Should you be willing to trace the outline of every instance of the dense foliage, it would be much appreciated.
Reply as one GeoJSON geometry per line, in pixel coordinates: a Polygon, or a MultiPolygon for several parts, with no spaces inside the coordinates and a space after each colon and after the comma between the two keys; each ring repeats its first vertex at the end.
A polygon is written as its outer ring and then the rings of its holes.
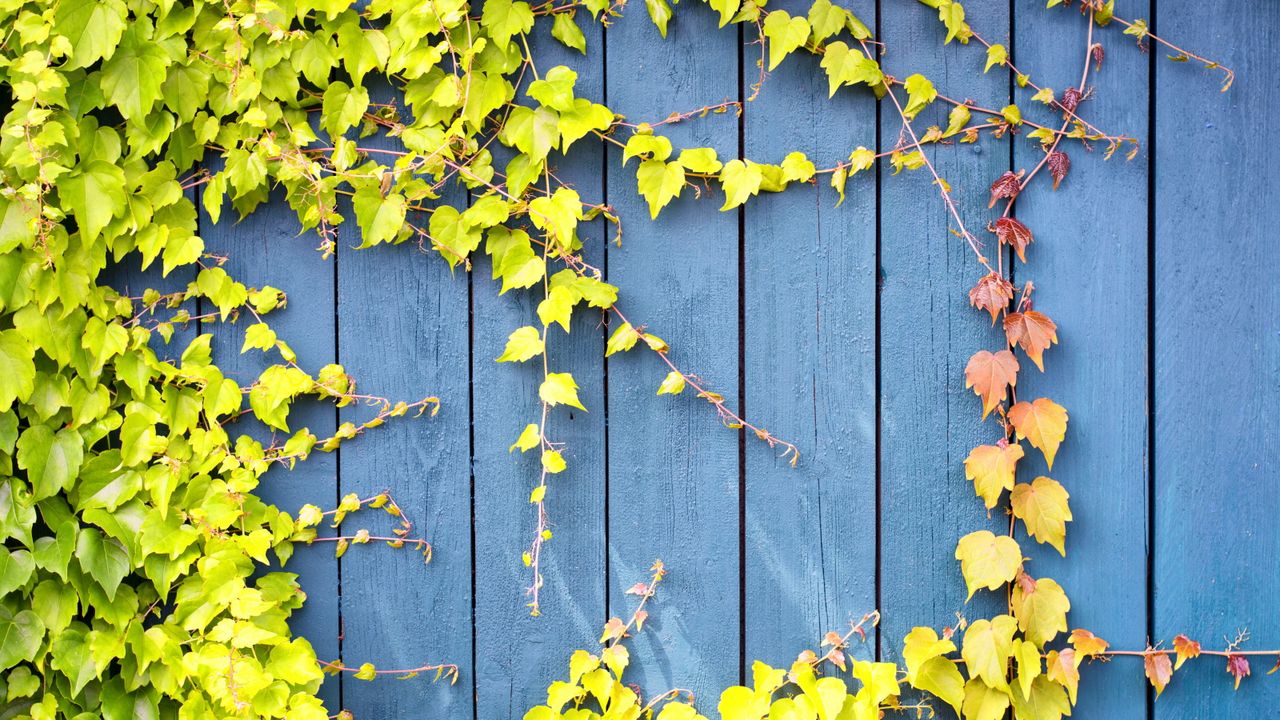
{"type": "MultiPolygon", "coordinates": [[[[723,24],[743,23],[762,37],[761,76],[795,52],[819,53],[833,93],[857,85],[892,100],[912,141],[880,154],[860,146],[835,166],[822,168],[799,152],[772,164],[671,145],[660,125],[734,107],[730,102],[651,123],[635,123],[576,93],[572,69],[537,67],[524,39],[536,22],[548,22],[557,41],[584,50],[579,21],[606,21],[619,10],[603,0],[540,3],[488,0],[479,11],[462,0],[0,0],[0,80],[12,96],[0,139],[0,666],[0,714],[38,717],[328,717],[316,694],[324,668],[370,680],[382,670],[318,661],[308,641],[291,635],[286,621],[304,600],[293,574],[280,570],[301,543],[317,542],[316,527],[366,507],[401,512],[386,495],[347,498],[332,512],[306,505],[294,517],[253,494],[267,469],[304,460],[398,416],[435,410],[435,397],[405,403],[363,396],[340,365],[308,374],[265,319],[287,300],[278,288],[249,288],[228,275],[197,234],[198,203],[215,223],[228,211],[250,214],[278,188],[326,255],[336,252],[335,227],[353,221],[365,247],[413,241],[464,271],[478,252],[491,257],[496,290],[535,293],[536,321],[513,330],[499,361],[541,363],[539,401],[510,449],[540,453],[542,471],[530,494],[536,520],[524,561],[531,569],[531,610],[539,611],[540,560],[551,537],[546,510],[549,478],[568,469],[552,428],[559,406],[580,407],[577,379],[550,366],[547,350],[577,311],[607,311],[614,319],[607,355],[646,346],[671,367],[657,394],[697,393],[729,428],[744,429],[796,461],[798,448],[739,416],[720,395],[674,364],[664,341],[621,313],[617,289],[581,258],[578,224],[613,212],[554,179],[548,159],[586,141],[618,144],[654,217],[695,182],[715,183],[728,212],[756,195],[823,178],[842,198],[847,178],[886,158],[897,170],[931,167],[922,146],[1023,130],[1042,146],[1055,187],[1070,169],[1061,142],[1097,141],[1113,152],[1133,140],[1105,134],[1074,114],[1085,85],[1056,95],[1010,65],[1005,49],[980,39],[957,2],[932,0],[952,39],[987,46],[986,69],[1005,66],[1063,121],[1060,128],[1032,122],[1016,104],[994,110],[948,99],[919,73],[901,80],[883,73],[866,24],[828,0],[816,0],[804,17],[765,8],[764,0],[708,0],[723,24]],[[212,361],[211,335],[176,332],[192,324],[244,319],[242,352],[267,352],[275,362],[244,388],[212,361]],[[290,426],[290,408],[302,398],[377,405],[376,418],[323,438],[290,426]],[[114,288],[108,270],[123,267],[191,277],[185,289],[128,296],[114,288]],[[916,135],[910,120],[932,102],[951,102],[950,124],[916,135]],[[234,422],[250,416],[287,439],[264,444],[234,422]],[[465,207],[440,200],[455,185],[472,192],[465,207]]],[[[758,666],[755,689],[734,688],[720,706],[726,717],[872,717],[897,703],[900,680],[937,696],[968,718],[998,717],[1010,703],[1021,718],[1055,718],[1070,711],[1081,661],[1107,644],[1077,629],[1067,650],[1046,647],[1067,629],[1068,599],[1053,579],[1031,579],[1016,540],[980,531],[962,539],[956,553],[971,592],[1010,589],[1010,614],[968,624],[961,649],[969,679],[956,667],[951,633],[918,628],[906,639],[906,674],[885,663],[852,663],[860,691],[818,674],[824,661],[844,666],[844,636],[787,672],[758,666]],[[796,699],[771,700],[786,683],[796,699]]],[[[937,176],[943,199],[989,272],[974,289],[973,303],[1004,322],[1008,347],[975,355],[966,376],[1004,432],[997,444],[976,448],[965,465],[988,509],[1005,500],[1033,538],[1063,551],[1068,495],[1054,479],[1014,482],[1024,439],[1051,463],[1066,430],[1067,412],[1049,399],[1014,402],[1018,349],[1043,370],[1042,354],[1056,341],[1054,322],[1031,308],[1029,284],[1015,306],[1002,258],[992,269],[937,176]]],[[[619,682],[627,659],[619,640],[644,620],[610,621],[601,658],[575,654],[569,682],[532,718],[549,718],[593,695],[607,717],[635,717],[662,707],[663,720],[696,716],[677,693],[609,709],[632,691],[619,682]]],[[[1033,235],[1008,212],[1031,175],[997,178],[991,196],[1008,202],[992,230],[1023,259],[1033,235]]],[[[337,552],[373,540],[431,555],[404,520],[391,537],[359,532],[336,539],[337,552]]],[[[663,32],[673,10],[666,0],[646,0],[648,14],[663,32]]],[[[1109,6],[1087,7],[1090,27],[1114,21],[1109,6]]],[[[1168,655],[1152,651],[1147,666],[1167,681],[1168,655]]],[[[456,678],[456,667],[442,665],[406,670],[456,678]]],[[[659,566],[637,593],[647,600],[663,574],[659,566]]],[[[1148,37],[1145,24],[1116,19],[1141,41],[1148,37]]]]}

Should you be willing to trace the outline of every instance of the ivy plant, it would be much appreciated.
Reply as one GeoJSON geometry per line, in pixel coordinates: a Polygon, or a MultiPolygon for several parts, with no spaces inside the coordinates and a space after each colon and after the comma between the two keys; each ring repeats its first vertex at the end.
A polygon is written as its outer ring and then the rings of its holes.
{"type": "MultiPolygon", "coordinates": [[[[498,361],[539,365],[541,382],[509,449],[539,453],[541,472],[530,485],[529,606],[539,613],[551,477],[570,470],[554,425],[566,408],[582,408],[577,378],[552,366],[547,347],[565,338],[574,313],[596,312],[611,319],[606,355],[647,347],[666,364],[657,394],[697,394],[729,429],[747,432],[795,463],[800,449],[736,413],[720,394],[677,364],[666,342],[619,306],[619,290],[583,259],[579,226],[598,217],[618,225],[612,209],[555,180],[549,163],[587,142],[616,144],[653,216],[700,184],[713,187],[720,211],[733,211],[758,194],[822,180],[842,200],[848,178],[885,160],[899,171],[929,169],[962,237],[986,269],[972,300],[1006,328],[1008,346],[974,356],[966,376],[1005,437],[975,451],[966,465],[987,508],[1008,501],[1033,538],[1063,550],[1068,494],[1051,478],[1014,482],[1023,439],[1051,462],[1064,436],[1068,414],[1049,398],[1012,402],[1020,351],[1037,366],[1056,339],[1054,322],[1031,308],[1029,284],[1015,306],[1002,255],[992,268],[922,148],[1020,132],[1045,148],[1044,162],[1028,174],[996,178],[991,199],[1008,203],[993,232],[1023,259],[1033,233],[1009,215],[1017,196],[1044,166],[1057,184],[1068,175],[1067,144],[1101,143],[1109,154],[1135,141],[1103,132],[1076,114],[1086,85],[1056,94],[1013,66],[1004,47],[985,43],[953,0],[928,0],[946,27],[946,41],[985,45],[984,72],[1002,66],[1035,92],[1026,107],[985,108],[948,98],[926,76],[886,74],[870,29],[848,9],[817,0],[802,17],[767,8],[765,0],[707,0],[723,25],[743,25],[760,38],[762,74],[799,52],[820,55],[831,93],[861,91],[891,100],[910,139],[881,154],[860,146],[827,168],[795,151],[766,159],[722,158],[711,148],[675,148],[662,126],[739,106],[722,102],[648,122],[629,120],[579,93],[570,67],[538,67],[526,39],[536,23],[549,23],[555,40],[584,51],[583,21],[608,23],[621,9],[605,0],[488,0],[480,10],[457,0],[0,0],[0,80],[11,96],[0,133],[0,697],[2,715],[31,717],[328,718],[317,693],[324,670],[366,678],[424,673],[456,680],[457,667],[444,662],[400,671],[319,659],[306,639],[291,635],[287,620],[305,599],[286,564],[301,545],[332,542],[337,554],[371,542],[432,555],[388,496],[346,497],[334,510],[275,508],[254,493],[269,468],[299,463],[398,417],[435,412],[441,400],[370,398],[339,364],[308,373],[268,320],[288,299],[277,287],[248,287],[228,274],[197,232],[198,207],[214,222],[252,213],[278,191],[327,256],[338,252],[337,227],[354,223],[365,248],[412,242],[464,273],[482,252],[491,259],[494,292],[531,294],[537,311],[512,332],[498,361]],[[303,399],[376,406],[375,418],[319,438],[290,417],[303,399]],[[273,364],[243,386],[213,362],[212,335],[180,330],[227,324],[243,352],[265,353],[273,364]],[[402,522],[387,536],[365,530],[320,538],[317,527],[378,507],[402,522]],[[123,266],[167,278],[179,288],[127,294],[111,278],[123,266]],[[916,132],[911,121],[933,102],[951,104],[948,126],[916,132]],[[237,421],[253,418],[282,439],[263,442],[237,421]],[[464,207],[442,199],[458,186],[472,195],[464,207]],[[1062,118],[1037,124],[1031,107],[1062,118]]],[[[1051,578],[1030,578],[1016,540],[977,532],[963,539],[956,552],[971,593],[1010,587],[1010,614],[968,623],[961,649],[969,679],[954,666],[951,636],[920,627],[907,638],[905,674],[884,663],[851,663],[860,690],[817,676],[824,661],[844,665],[845,635],[787,672],[759,667],[754,688],[734,688],[720,710],[727,716],[825,717],[870,717],[895,704],[901,681],[932,693],[970,717],[995,717],[1010,703],[1019,717],[1058,717],[1075,700],[1075,667],[1106,644],[1076,629],[1072,649],[1045,649],[1066,630],[1067,595],[1051,578]],[[770,700],[786,684],[796,699],[770,700]]],[[[601,658],[575,656],[570,681],[533,718],[560,717],[592,696],[609,718],[654,714],[619,683],[628,658],[617,641],[644,622],[640,614],[630,624],[610,621],[601,658]]],[[[1083,3],[1089,28],[1118,22],[1127,34],[1219,69],[1093,0],[1083,3]]],[[[1153,647],[1141,653],[1158,688],[1171,674],[1168,653],[1153,647]]],[[[674,13],[668,0],[646,0],[646,10],[663,35],[674,13]]],[[[676,694],[664,696],[663,720],[697,717],[676,694]]],[[[1249,673],[1242,654],[1226,650],[1236,677],[1249,673]]],[[[1176,648],[1179,661],[1193,654],[1186,638],[1176,648]]]]}

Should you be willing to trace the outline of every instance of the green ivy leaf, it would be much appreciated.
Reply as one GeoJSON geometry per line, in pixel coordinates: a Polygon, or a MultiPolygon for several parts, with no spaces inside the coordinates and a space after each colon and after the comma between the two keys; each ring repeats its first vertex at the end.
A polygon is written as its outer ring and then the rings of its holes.
{"type": "Polygon", "coordinates": [[[833,96],[841,86],[864,83],[873,88],[879,88],[883,82],[883,75],[877,62],[857,50],[851,50],[842,40],[827,45],[820,65],[827,72],[829,84],[829,96],[833,96]]]}
{"type": "Polygon", "coordinates": [[[114,216],[122,212],[126,204],[124,172],[118,167],[105,161],[99,160],[80,165],[78,171],[62,179],[59,184],[59,196],[66,207],[74,216],[83,234],[90,240],[96,239],[114,216]]]}
{"type": "Polygon", "coordinates": [[[36,370],[34,363],[34,350],[18,330],[0,330],[0,410],[8,410],[15,401],[26,400],[33,393],[36,370]]]}
{"type": "Polygon", "coordinates": [[[352,198],[357,221],[362,233],[360,248],[371,247],[378,244],[395,240],[404,226],[407,210],[407,204],[404,196],[394,193],[384,196],[377,187],[370,186],[359,189],[352,198]]]}
{"type": "Polygon", "coordinates": [[[74,554],[82,569],[90,575],[106,592],[108,599],[113,599],[122,581],[132,570],[128,552],[119,541],[106,535],[94,528],[85,526],[81,528],[78,535],[74,554]]]}
{"type": "Polygon", "coordinates": [[[838,33],[845,28],[851,15],[848,11],[841,7],[834,5],[828,0],[814,0],[808,12],[808,20],[810,25],[813,42],[817,44],[838,33]]]}
{"type": "Polygon", "coordinates": [[[545,72],[543,77],[531,82],[525,93],[531,98],[538,101],[542,105],[558,111],[568,111],[573,109],[575,100],[574,89],[578,74],[566,66],[556,66],[545,72]]]}
{"type": "Polygon", "coordinates": [[[724,165],[718,159],[716,150],[712,148],[688,148],[681,151],[677,161],[683,167],[690,172],[708,174],[718,173],[724,165]]]}
{"type": "Polygon", "coordinates": [[[718,26],[722,28],[731,22],[741,6],[741,0],[708,0],[708,5],[719,14],[719,22],[718,26]]]}
{"type": "Polygon", "coordinates": [[[648,203],[651,219],[655,219],[663,208],[680,195],[685,184],[685,171],[680,162],[666,163],[660,160],[643,160],[637,171],[638,190],[648,203]]]}
{"type": "Polygon", "coordinates": [[[35,562],[31,554],[25,550],[12,550],[0,545],[0,597],[3,597],[27,584],[35,570],[35,562]]]}
{"type": "Polygon", "coordinates": [[[984,74],[994,66],[1007,64],[1008,58],[1008,52],[1004,45],[1000,44],[993,44],[988,47],[986,63],[984,69],[984,74]]]}
{"type": "Polygon", "coordinates": [[[763,174],[760,166],[752,162],[735,159],[728,162],[722,170],[719,177],[726,194],[726,199],[720,210],[725,211],[743,204],[750,197],[758,194],[763,178],[763,174]]]}
{"type": "Polygon", "coordinates": [[[577,392],[578,387],[571,373],[548,373],[539,389],[539,397],[550,406],[562,405],[568,405],[585,411],[586,409],[579,400],[577,392]]]}
{"type": "Polygon", "coordinates": [[[566,46],[577,50],[582,54],[586,55],[586,39],[582,31],[576,22],[574,12],[559,13],[554,16],[552,31],[552,37],[559,41],[566,46]]]}
{"type": "Polygon", "coordinates": [[[806,157],[804,153],[797,151],[788,154],[784,159],[781,165],[784,179],[789,182],[807,182],[812,179],[816,171],[814,163],[806,157]]]}
{"type": "Polygon", "coordinates": [[[662,395],[667,394],[674,395],[679,394],[684,390],[686,383],[685,377],[681,373],[674,371],[670,371],[659,386],[656,395],[662,395]]]}
{"type": "Polygon", "coordinates": [[[516,441],[509,449],[509,452],[519,449],[523,453],[535,447],[539,444],[541,436],[539,426],[534,423],[529,423],[525,427],[516,441]]]}
{"type": "Polygon", "coordinates": [[[6,670],[24,661],[31,660],[43,641],[45,628],[39,617],[32,610],[22,610],[16,613],[12,612],[6,605],[0,604],[0,670],[6,670]]]}
{"type": "Polygon", "coordinates": [[[772,71],[789,54],[804,45],[810,34],[811,28],[809,23],[805,18],[799,17],[792,18],[785,10],[778,10],[767,13],[762,28],[763,35],[768,41],[769,57],[768,70],[772,71]]]}
{"type": "Polygon", "coordinates": [[[149,35],[150,25],[143,23],[133,23],[125,30],[115,52],[102,68],[100,82],[103,93],[107,99],[119,109],[121,115],[127,120],[142,120],[162,97],[161,86],[166,76],[166,69],[171,62],[170,56],[149,35]]]}
{"type": "Polygon", "coordinates": [[[908,101],[903,113],[908,119],[912,119],[937,98],[937,93],[931,81],[923,75],[913,74],[906,79],[904,83],[908,96],[908,101]]]}
{"type": "Polygon", "coordinates": [[[79,472],[83,459],[83,440],[77,431],[63,428],[55,433],[49,426],[41,424],[32,426],[24,430],[17,443],[17,462],[19,467],[25,469],[33,491],[33,499],[37,501],[54,495],[68,488],[79,472]]]}
{"type": "Polygon", "coordinates": [[[109,58],[116,48],[126,27],[127,8],[122,0],[62,0],[58,5],[54,17],[53,29],[71,42],[71,60],[66,69],[87,68],[101,59],[109,58]]]}
{"type": "Polygon", "coordinates": [[[652,22],[657,28],[661,36],[665,39],[667,35],[667,31],[668,23],[672,16],[672,10],[667,0],[645,0],[645,6],[652,22]]]}
{"type": "Polygon", "coordinates": [[[544,343],[540,332],[532,326],[524,326],[512,332],[509,337],[504,351],[496,360],[500,362],[523,362],[542,353],[544,349],[544,343]]]}

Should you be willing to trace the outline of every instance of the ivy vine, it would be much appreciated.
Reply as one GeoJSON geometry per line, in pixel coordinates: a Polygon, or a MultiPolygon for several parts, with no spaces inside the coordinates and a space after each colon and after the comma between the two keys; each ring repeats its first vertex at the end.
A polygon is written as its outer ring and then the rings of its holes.
{"type": "MultiPolygon", "coordinates": [[[[576,73],[566,67],[538,68],[526,39],[536,22],[550,23],[553,38],[585,53],[580,21],[607,23],[623,9],[604,0],[487,0],[479,11],[456,0],[0,0],[0,81],[12,96],[0,139],[0,678],[5,717],[331,717],[316,695],[324,672],[457,680],[458,668],[446,659],[400,670],[321,659],[286,623],[304,599],[286,562],[305,546],[332,543],[338,555],[372,542],[432,559],[431,547],[388,495],[348,496],[330,511],[308,504],[290,515],[253,494],[266,470],[305,461],[398,417],[436,414],[439,398],[403,400],[365,396],[339,364],[309,374],[267,320],[288,298],[279,288],[250,288],[228,275],[197,233],[197,203],[218,223],[226,205],[247,216],[279,189],[326,256],[339,252],[337,227],[356,223],[364,248],[411,242],[465,272],[481,251],[491,258],[496,292],[531,293],[537,316],[512,332],[498,361],[542,365],[538,398],[509,450],[540,454],[528,548],[530,611],[540,612],[552,477],[569,470],[554,424],[565,407],[582,409],[577,378],[552,366],[547,347],[564,341],[574,312],[601,312],[612,327],[605,355],[646,347],[667,365],[656,394],[695,393],[728,428],[749,433],[795,464],[800,449],[743,416],[676,359],[665,341],[619,305],[619,291],[583,258],[578,226],[599,217],[622,229],[612,210],[556,180],[550,161],[585,141],[617,144],[653,216],[697,185],[715,188],[722,212],[793,184],[826,181],[842,201],[847,179],[885,159],[898,171],[928,169],[962,237],[986,270],[970,297],[1007,331],[1007,346],[974,355],[965,376],[1001,429],[999,441],[974,449],[965,468],[989,510],[1009,499],[1011,536],[980,532],[963,537],[956,553],[970,591],[1008,591],[1009,613],[952,630],[917,628],[906,638],[906,667],[847,660],[843,650],[878,616],[873,613],[786,671],[756,665],[754,688],[730,688],[719,704],[724,717],[871,718],[899,703],[901,681],[940,698],[964,717],[1060,718],[1075,701],[1079,664],[1088,657],[1122,654],[1083,629],[1069,633],[1070,648],[1047,647],[1067,630],[1068,598],[1051,578],[1031,578],[1012,530],[1018,519],[1033,539],[1063,551],[1069,494],[1056,480],[1014,481],[1023,439],[1051,462],[1066,433],[1067,412],[1050,399],[1016,400],[1017,349],[1043,371],[1043,353],[1057,341],[1054,322],[1033,308],[1029,282],[1015,294],[1000,251],[993,267],[922,148],[1021,133],[1046,149],[1037,168],[995,179],[991,201],[1006,203],[990,230],[1024,262],[1033,232],[1010,214],[1020,193],[1046,167],[1056,187],[1070,172],[1064,142],[1137,152],[1136,140],[1104,132],[1079,116],[1090,69],[1104,58],[1092,30],[1115,22],[1141,43],[1153,41],[1233,78],[1230,71],[1151,34],[1143,20],[1123,20],[1097,0],[1081,0],[1090,31],[1080,85],[1058,93],[1037,84],[967,23],[960,2],[931,0],[951,40],[986,47],[984,72],[1003,67],[1061,122],[1036,123],[1016,103],[995,110],[945,96],[923,74],[894,78],[878,62],[883,46],[851,11],[821,0],[796,18],[759,0],[707,0],[723,25],[742,24],[759,36],[761,77],[797,52],[819,54],[833,94],[858,85],[891,102],[902,119],[904,141],[883,154],[861,147],[827,168],[796,151],[767,162],[672,146],[662,126],[740,107],[730,102],[636,123],[575,92],[576,73]],[[245,322],[241,351],[266,353],[274,363],[244,387],[214,364],[209,333],[174,346],[180,326],[245,322]],[[328,438],[290,427],[290,409],[303,398],[378,408],[365,424],[344,423],[328,438]],[[123,265],[191,278],[185,289],[129,295],[113,287],[107,270],[123,265]],[[352,514],[381,509],[395,520],[391,531],[341,529],[352,514]],[[947,126],[918,132],[911,121],[935,101],[952,105],[947,126]],[[862,687],[851,695],[840,678],[820,676],[828,664],[851,671],[862,687]],[[252,418],[281,435],[261,442],[237,422],[252,418]],[[440,201],[454,185],[473,193],[466,208],[440,201]],[[396,139],[398,151],[361,143],[375,134],[396,139]],[[963,677],[951,637],[963,629],[963,677]],[[322,522],[340,529],[334,537],[317,535],[322,522]]],[[[568,683],[552,684],[548,704],[528,717],[699,718],[686,692],[674,690],[644,702],[620,681],[628,660],[623,639],[644,624],[644,606],[667,571],[659,562],[631,619],[606,624],[601,655],[574,654],[568,683]]],[[[1199,645],[1180,636],[1172,650],[1138,650],[1157,689],[1199,645]]],[[[667,0],[645,0],[647,13],[664,36],[673,11],[667,0]]],[[[1222,652],[1238,681],[1250,668],[1235,643],[1222,652]]]]}

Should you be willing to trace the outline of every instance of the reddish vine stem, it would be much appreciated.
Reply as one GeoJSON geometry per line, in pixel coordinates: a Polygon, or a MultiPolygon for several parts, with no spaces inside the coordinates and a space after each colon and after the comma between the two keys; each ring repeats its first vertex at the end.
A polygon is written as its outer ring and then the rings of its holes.
{"type": "Polygon", "coordinates": [[[458,665],[451,663],[426,664],[414,668],[396,669],[366,669],[350,667],[340,662],[330,662],[322,660],[317,660],[318,664],[332,672],[338,673],[342,672],[355,673],[365,672],[375,675],[396,675],[410,677],[425,672],[435,672],[450,679],[451,684],[456,683],[459,672],[458,665]]]}
{"type": "MultiPolygon", "coordinates": [[[[1018,191],[1008,200],[1001,217],[1009,217],[1017,199],[1028,186],[1031,181],[1046,164],[1059,145],[1062,136],[1058,135],[1048,150],[1029,174],[1020,181],[1018,191]]],[[[1091,54],[1094,46],[1093,39],[1093,32],[1095,25],[1092,15],[1090,15],[1081,78],[1077,90],[1083,100],[1088,78],[1091,61],[1091,54]]],[[[1070,118],[1063,121],[1062,130],[1066,130],[1070,123],[1070,118]]]]}
{"type": "MultiPolygon", "coordinates": [[[[1280,650],[1254,650],[1250,651],[1238,650],[1200,650],[1197,655],[1204,656],[1230,657],[1235,656],[1274,656],[1280,658],[1280,650]]],[[[1143,656],[1159,654],[1174,655],[1178,652],[1174,649],[1165,649],[1154,648],[1144,651],[1133,651],[1125,650],[1113,651],[1109,650],[1098,653],[1096,655],[1111,656],[1143,656]]]]}
{"type": "Polygon", "coordinates": [[[844,667],[843,658],[843,650],[847,647],[852,636],[856,634],[865,640],[867,623],[874,627],[880,623],[881,615],[878,610],[872,610],[864,615],[858,622],[852,623],[849,629],[842,635],[835,635],[834,631],[827,634],[824,640],[823,645],[830,645],[830,649],[822,656],[808,659],[809,665],[816,667],[827,661],[834,662],[842,668],[844,667]]]}
{"type": "MultiPolygon", "coordinates": [[[[1065,112],[1068,117],[1077,121],[1101,137],[1098,139],[1117,140],[1127,140],[1136,143],[1136,140],[1125,136],[1109,136],[1094,125],[1078,115],[1071,109],[1064,106],[1061,102],[1055,101],[1054,105],[1065,112]]],[[[1021,71],[1011,60],[1006,59],[1004,65],[1019,78],[1026,78],[1026,85],[1041,93],[1044,89],[1033,81],[1030,75],[1021,71]]],[[[993,46],[970,26],[971,36],[988,50],[993,46]]]]}
{"type": "MultiPolygon", "coordinates": [[[[994,273],[995,271],[981,251],[978,241],[966,228],[960,215],[958,208],[951,195],[948,184],[941,177],[925,152],[921,152],[921,156],[940,191],[944,204],[960,228],[958,233],[968,244],[981,264],[989,271],[994,273]]],[[[918,146],[920,142],[900,102],[892,90],[893,81],[887,76],[882,76],[881,84],[892,101],[902,121],[903,128],[907,131],[914,144],[918,146]]],[[[860,40],[861,47],[868,57],[874,57],[866,40],[860,40]]]]}
{"type": "Polygon", "coordinates": [[[650,569],[652,573],[649,583],[639,583],[628,590],[627,594],[639,595],[640,599],[628,620],[624,624],[618,617],[611,618],[605,627],[605,634],[602,641],[608,649],[617,645],[627,636],[633,627],[638,628],[642,626],[648,616],[645,606],[655,596],[657,588],[668,572],[664,564],[660,559],[656,559],[650,569]]]}

